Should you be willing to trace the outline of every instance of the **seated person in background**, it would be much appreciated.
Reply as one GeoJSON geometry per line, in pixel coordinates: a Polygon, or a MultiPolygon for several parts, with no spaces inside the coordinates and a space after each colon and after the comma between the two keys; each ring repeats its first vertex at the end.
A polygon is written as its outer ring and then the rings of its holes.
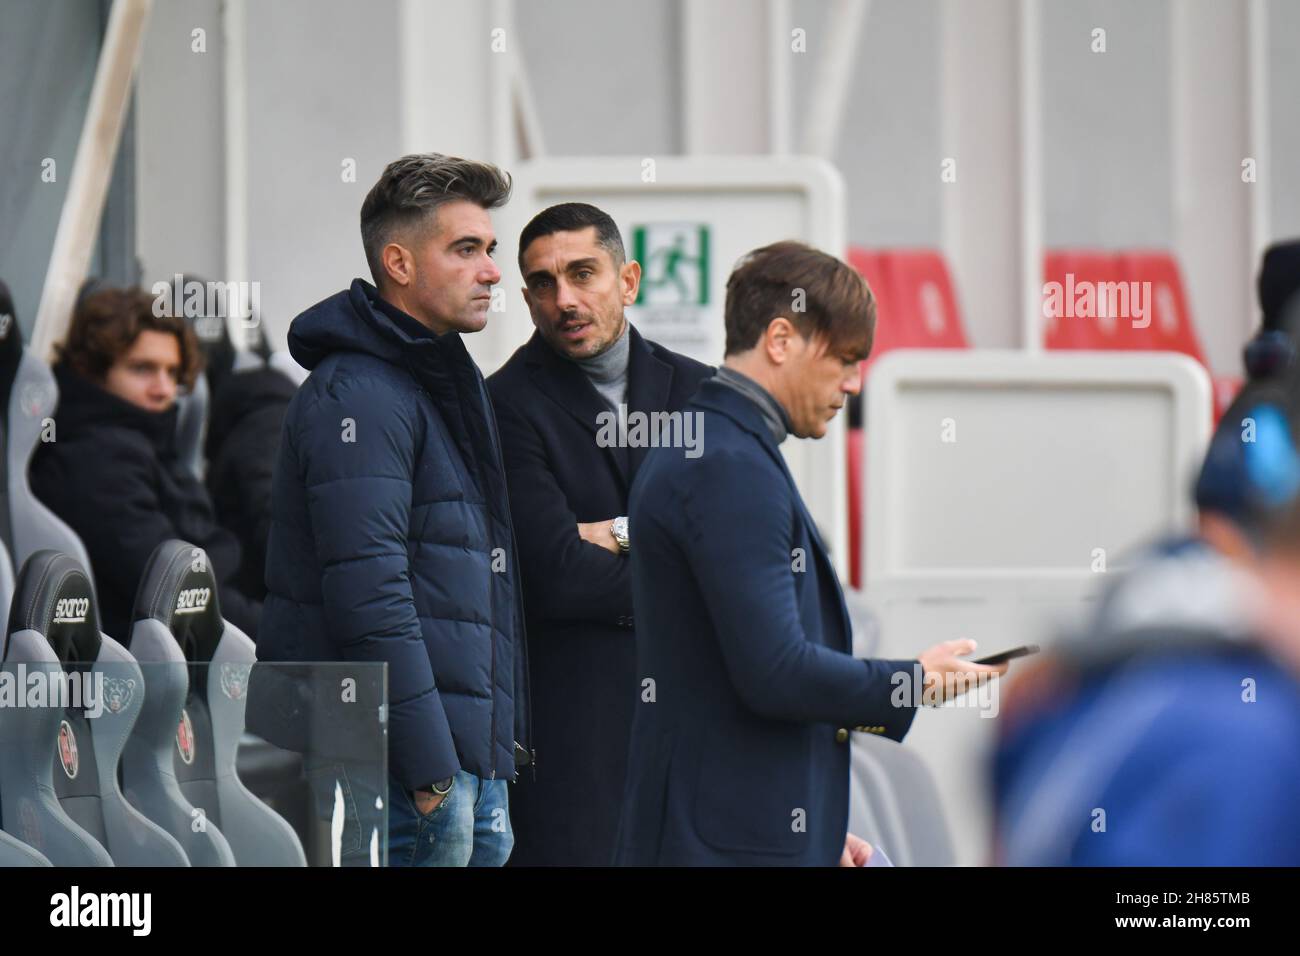
{"type": "Polygon", "coordinates": [[[127,640],[133,602],[144,568],[155,547],[165,539],[180,538],[205,549],[220,585],[219,600],[223,616],[254,638],[260,607],[231,584],[241,565],[241,550],[234,536],[216,523],[208,492],[177,457],[175,446],[178,390],[192,384],[201,367],[197,342],[183,318],[154,316],[154,297],[139,289],[109,289],[90,294],[79,303],[54,369],[60,392],[53,440],[38,446],[29,472],[34,492],[80,536],[90,556],[104,632],[121,641],[127,640]]]}
{"type": "MultiPolygon", "coordinates": [[[[298,386],[289,376],[267,363],[270,351],[261,330],[261,319],[242,323],[239,348],[233,340],[224,315],[187,317],[202,353],[209,394],[207,427],[204,452],[207,461],[206,484],[218,523],[237,537],[244,558],[233,582],[242,593],[260,602],[267,596],[264,575],[271,514],[272,469],[278,454],[283,420],[298,386]]],[[[207,285],[206,280],[191,275],[184,278],[185,285],[207,285]]]]}
{"type": "Polygon", "coordinates": [[[1293,377],[1248,385],[1220,421],[1196,487],[1200,535],[1160,546],[1105,591],[1091,627],[1014,681],[1007,693],[995,769],[996,861],[1005,865],[1212,866],[1300,864],[1300,677],[1300,383],[1293,377]]]}
{"type": "Polygon", "coordinates": [[[217,520],[237,537],[245,557],[235,583],[243,593],[261,602],[266,596],[264,572],[271,517],[272,470],[277,456],[283,422],[297,386],[286,374],[265,364],[230,374],[211,398],[206,446],[208,467],[206,483],[214,505],[217,520]]]}

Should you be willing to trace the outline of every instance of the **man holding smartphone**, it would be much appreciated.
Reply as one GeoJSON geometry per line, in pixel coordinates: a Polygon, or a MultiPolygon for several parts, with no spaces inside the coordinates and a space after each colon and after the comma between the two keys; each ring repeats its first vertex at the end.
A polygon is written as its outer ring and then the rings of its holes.
{"type": "Polygon", "coordinates": [[[859,362],[870,352],[875,322],[875,302],[865,282],[845,263],[799,243],[782,241],[744,257],[728,281],[725,306],[726,352],[722,369],[701,387],[684,412],[703,416],[703,454],[693,458],[670,446],[651,449],[631,491],[629,520],[637,544],[631,553],[632,588],[638,619],[638,677],[654,689],[636,704],[616,861],[625,865],[866,865],[872,853],[864,841],[848,833],[849,741],[852,730],[901,740],[914,720],[917,694],[894,694],[901,682],[932,683],[946,693],[958,675],[1001,675],[1008,666],[981,666],[958,658],[974,649],[973,641],[950,641],[923,652],[917,660],[859,660],[851,655],[851,624],[833,564],[779,450],[787,437],[820,438],[847,398],[860,390],[859,362]]]}

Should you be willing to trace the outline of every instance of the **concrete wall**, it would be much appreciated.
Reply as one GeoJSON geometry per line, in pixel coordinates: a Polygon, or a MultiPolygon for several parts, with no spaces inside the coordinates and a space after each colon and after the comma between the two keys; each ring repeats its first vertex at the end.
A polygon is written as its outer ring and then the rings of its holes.
{"type": "Polygon", "coordinates": [[[1269,0],[1265,5],[1268,25],[1268,82],[1270,102],[1267,117],[1271,147],[1267,159],[1266,173],[1270,192],[1271,235],[1275,238],[1300,238],[1300,176],[1296,175],[1297,159],[1300,155],[1300,109],[1297,105],[1297,94],[1300,89],[1300,5],[1290,0],[1269,0]]]}
{"type": "Polygon", "coordinates": [[[942,240],[938,244],[947,257],[970,341],[977,347],[1017,348],[1022,342],[1021,208],[1025,201],[1019,144],[1018,0],[986,0],[975,5],[964,0],[945,0],[941,12],[942,111],[940,155],[956,160],[956,181],[943,183],[942,240]]]}
{"type": "MultiPolygon", "coordinates": [[[[941,236],[940,122],[941,114],[939,54],[941,41],[938,0],[874,0],[862,32],[864,44],[857,58],[834,160],[846,179],[850,242],[861,245],[938,246],[941,236]]],[[[797,58],[793,73],[795,125],[798,130],[810,107],[819,49],[838,25],[829,17],[825,1],[800,0],[792,5],[800,26],[807,22],[809,53],[797,58]]]]}
{"type": "Polygon", "coordinates": [[[1166,0],[1046,0],[1042,5],[1042,44],[1041,49],[1044,215],[1044,240],[1048,246],[1169,248],[1174,238],[1172,204],[1170,52],[1168,42],[1169,5],[1166,0]],[[1105,29],[1106,52],[1092,52],[1092,30],[1105,29]]]}
{"type": "MultiPolygon", "coordinates": [[[[448,114],[457,89],[441,85],[438,23],[456,50],[508,5],[447,2],[420,11],[429,40],[407,36],[403,1],[283,0],[247,4],[248,278],[262,282],[263,312],[275,340],[293,315],[366,271],[355,226],[361,200],[384,163],[408,148],[493,140],[464,136],[475,121],[489,127],[492,113],[476,99],[471,110],[448,114]],[[428,48],[430,60],[403,64],[401,51],[428,48]],[[341,163],[356,160],[356,183],[342,182],[341,163]]],[[[1040,21],[1043,238],[1048,245],[1170,248],[1184,257],[1203,340],[1216,370],[1231,371],[1253,317],[1246,312],[1253,266],[1237,261],[1224,272],[1208,266],[1241,228],[1248,200],[1186,180],[1211,175],[1176,145],[1189,139],[1189,121],[1233,132],[1224,152],[1245,155],[1231,111],[1247,111],[1237,92],[1218,99],[1214,115],[1181,114],[1173,86],[1178,70],[1217,69],[1234,75],[1247,67],[1239,38],[1224,37],[1213,58],[1214,18],[1243,19],[1250,0],[1179,8],[1168,0],[1042,0],[1040,21]],[[1106,29],[1106,53],[1091,52],[1092,29],[1106,29]],[[1180,35],[1196,49],[1178,51],[1180,35]]],[[[1017,0],[872,0],[855,62],[846,113],[834,157],[846,180],[850,239],[862,245],[939,247],[948,251],[973,342],[988,346],[1018,346],[1021,333],[1018,233],[1006,211],[1024,201],[1017,137],[1017,0]],[[938,164],[959,150],[958,183],[942,184],[938,164]]],[[[547,151],[552,155],[669,154],[685,149],[686,43],[729,43],[728,34],[684,37],[691,24],[713,22],[670,0],[637,3],[549,0],[516,5],[512,38],[526,63],[547,151]]],[[[156,5],[141,70],[137,125],[139,248],[146,277],[186,269],[222,273],[225,234],[219,0],[175,0],[156,5]],[[195,25],[208,28],[208,54],[190,53],[189,32],[195,25]]],[[[1268,0],[1268,151],[1261,164],[1271,236],[1300,235],[1300,179],[1285,173],[1300,147],[1300,114],[1292,105],[1300,80],[1300,8],[1283,0],[1268,0]]],[[[790,0],[788,19],[806,31],[808,50],[790,60],[792,140],[798,147],[822,53],[833,30],[828,0],[790,0]]],[[[448,68],[447,80],[476,97],[483,77],[448,68]]],[[[761,128],[762,118],[722,116],[717,120],[761,128]]],[[[752,84],[765,75],[761,66],[746,76],[752,84]]]]}
{"type": "Polygon", "coordinates": [[[219,0],[175,0],[154,4],[146,34],[137,80],[135,139],[136,158],[137,252],[146,288],[159,280],[170,280],[175,273],[190,273],[216,280],[225,276],[225,184],[223,100],[224,52],[219,0]],[[206,52],[196,52],[193,31],[201,29],[206,52]]]}
{"type": "Polygon", "coordinates": [[[281,0],[247,5],[248,213],[249,280],[261,282],[263,316],[273,340],[280,341],[292,316],[348,285],[355,276],[368,276],[359,233],[359,212],[363,197],[387,163],[401,154],[399,58],[394,54],[398,38],[398,7],[395,0],[372,0],[363,5],[341,0],[281,0]],[[343,181],[344,160],[356,161],[356,182],[343,181]]]}
{"type": "Polygon", "coordinates": [[[550,155],[655,155],[681,153],[681,78],[673,67],[681,58],[679,4],[673,0],[648,0],[636,3],[612,3],[605,0],[555,0],[545,3],[519,3],[516,18],[516,26],[528,71],[534,79],[534,98],[550,155]]]}

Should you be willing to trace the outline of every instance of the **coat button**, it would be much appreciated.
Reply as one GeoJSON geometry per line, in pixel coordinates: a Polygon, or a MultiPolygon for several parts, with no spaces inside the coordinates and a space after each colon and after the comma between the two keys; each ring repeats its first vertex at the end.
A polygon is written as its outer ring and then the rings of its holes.
{"type": "Polygon", "coordinates": [[[849,731],[843,727],[836,730],[835,739],[837,743],[846,743],[849,738],[849,731]]]}

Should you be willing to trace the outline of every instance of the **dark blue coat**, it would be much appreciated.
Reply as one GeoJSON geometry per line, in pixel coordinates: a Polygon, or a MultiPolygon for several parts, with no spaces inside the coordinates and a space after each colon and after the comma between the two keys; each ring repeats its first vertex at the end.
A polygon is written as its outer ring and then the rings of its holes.
{"type": "MultiPolygon", "coordinates": [[[[640,448],[601,447],[597,440],[598,416],[610,408],[578,365],[554,352],[536,332],[488,382],[499,418],[522,569],[530,651],[534,745],[545,755],[533,775],[525,775],[511,791],[510,809],[515,838],[512,865],[609,865],[620,815],[634,702],[638,693],[631,584],[627,558],[580,539],[577,523],[607,520],[627,513],[628,490],[646,452],[640,448]]],[[[645,339],[630,326],[626,405],[635,412],[680,410],[712,369],[645,339]]]]}
{"type": "Polygon", "coordinates": [[[443,779],[461,768],[482,777],[514,777],[517,741],[526,746],[526,666],[521,594],[495,421],[481,375],[457,333],[434,336],[388,304],[377,304],[375,287],[356,279],[349,290],[326,299],[293,320],[289,335],[289,350],[300,364],[313,371],[288,408],[274,480],[266,581],[268,591],[258,641],[258,659],[278,661],[376,661],[388,663],[389,769],[401,784],[411,789],[443,779]]]}
{"type": "Polygon", "coordinates": [[[638,675],[643,687],[634,720],[616,862],[627,865],[836,864],[843,849],[848,822],[850,727],[901,739],[914,719],[914,708],[891,706],[892,675],[903,671],[915,680],[916,661],[865,661],[851,657],[851,625],[835,571],[775,442],[753,401],[710,379],[684,411],[702,413],[703,454],[694,460],[675,448],[651,449],[633,485],[630,501],[631,571],[637,619],[638,675]]]}

